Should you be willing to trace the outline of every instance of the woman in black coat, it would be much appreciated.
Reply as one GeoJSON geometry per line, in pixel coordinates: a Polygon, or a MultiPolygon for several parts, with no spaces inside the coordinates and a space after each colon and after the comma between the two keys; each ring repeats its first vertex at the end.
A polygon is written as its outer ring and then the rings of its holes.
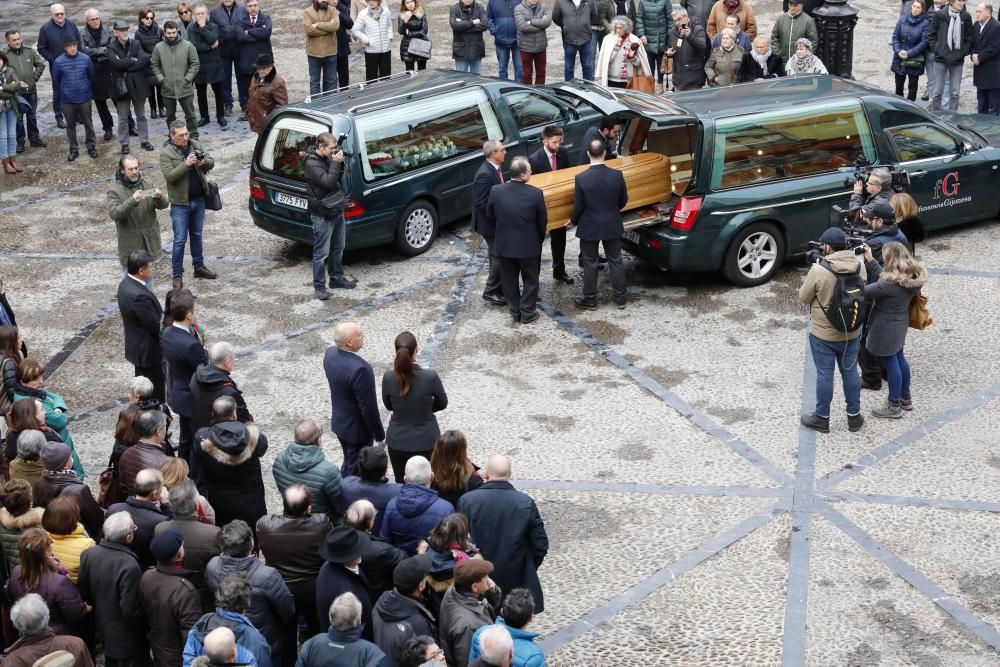
{"type": "Polygon", "coordinates": [[[224,72],[219,47],[219,31],[217,26],[209,21],[208,11],[202,5],[195,9],[194,18],[187,31],[187,38],[197,50],[200,62],[200,67],[194,81],[197,93],[199,116],[198,128],[210,124],[207,97],[207,87],[211,86],[215,100],[215,106],[217,122],[222,127],[226,126],[223,86],[224,72]]]}
{"type": "Polygon", "coordinates": [[[398,21],[398,31],[402,36],[400,44],[400,56],[407,71],[426,69],[427,58],[410,55],[408,51],[409,43],[412,38],[427,40],[429,28],[424,9],[419,0],[402,0],[398,21]]]}
{"type": "Polygon", "coordinates": [[[786,75],[784,63],[779,55],[772,52],[769,36],[760,35],[753,40],[753,48],[743,56],[739,82],[750,82],[761,79],[782,77],[786,75]]]}
{"type": "Polygon", "coordinates": [[[192,446],[192,456],[197,457],[200,474],[199,489],[216,512],[216,524],[222,526],[237,518],[245,521],[255,533],[257,521],[266,514],[265,491],[260,460],[268,448],[267,438],[253,424],[247,425],[235,420],[234,415],[231,420],[215,420],[211,426],[200,429],[195,436],[192,446]]]}
{"type": "MultiPolygon", "coordinates": [[[[163,38],[163,32],[155,20],[155,12],[151,9],[142,9],[138,15],[138,27],[133,37],[141,44],[143,51],[151,56],[155,47],[163,38]]],[[[165,110],[165,105],[163,100],[161,86],[155,82],[155,78],[151,78],[148,99],[150,106],[150,118],[166,117],[165,110]]]]}
{"type": "Polygon", "coordinates": [[[415,337],[409,332],[402,332],[395,340],[396,353],[393,368],[385,372],[382,381],[382,399],[386,409],[392,412],[386,435],[386,443],[396,482],[402,484],[406,462],[413,456],[419,455],[431,460],[436,440],[440,435],[440,429],[434,413],[447,408],[448,400],[439,375],[433,370],[421,368],[416,362],[419,351],[415,337]]]}
{"type": "Polygon", "coordinates": [[[915,255],[915,247],[917,242],[923,242],[925,238],[925,232],[921,221],[918,216],[919,208],[912,196],[907,193],[894,193],[890,199],[890,205],[893,209],[899,230],[903,233],[907,240],[907,248],[911,255],[915,255]]]}
{"type": "Polygon", "coordinates": [[[878,356],[887,374],[888,386],[888,396],[886,404],[871,411],[875,417],[890,418],[902,418],[904,410],[912,410],[910,386],[911,371],[904,354],[905,340],[909,325],[909,306],[929,278],[925,268],[911,256],[909,252],[900,242],[890,242],[882,248],[883,268],[875,260],[870,248],[865,245],[865,262],[869,277],[878,281],[865,287],[865,300],[872,303],[871,315],[866,325],[868,329],[865,347],[872,354],[878,356]]]}

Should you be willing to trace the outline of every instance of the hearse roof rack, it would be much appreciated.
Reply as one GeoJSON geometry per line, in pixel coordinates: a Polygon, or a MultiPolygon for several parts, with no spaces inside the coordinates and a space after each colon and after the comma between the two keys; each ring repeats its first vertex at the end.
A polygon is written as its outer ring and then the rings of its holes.
{"type": "Polygon", "coordinates": [[[347,109],[349,114],[355,114],[362,110],[371,111],[389,106],[393,106],[397,101],[404,100],[410,100],[417,96],[422,97],[434,91],[441,91],[445,89],[456,88],[466,85],[469,82],[460,80],[449,82],[426,88],[394,96],[360,104],[347,109]]]}
{"type": "Polygon", "coordinates": [[[407,80],[415,77],[418,72],[410,70],[400,73],[392,74],[388,76],[358,83],[313,95],[307,96],[304,101],[306,103],[314,102],[337,94],[349,92],[359,92],[367,88],[372,85],[387,82],[407,80]]]}

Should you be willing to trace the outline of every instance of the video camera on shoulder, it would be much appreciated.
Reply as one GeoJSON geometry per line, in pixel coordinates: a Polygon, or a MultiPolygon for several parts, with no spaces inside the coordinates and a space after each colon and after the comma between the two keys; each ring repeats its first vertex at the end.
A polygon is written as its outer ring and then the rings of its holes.
{"type": "MultiPolygon", "coordinates": [[[[843,180],[844,188],[853,188],[856,183],[860,182],[867,194],[867,181],[871,171],[874,167],[864,153],[860,153],[855,159],[851,167],[843,167],[837,170],[848,174],[843,180]]],[[[910,185],[909,173],[895,165],[875,165],[888,170],[892,178],[890,187],[895,192],[904,192],[910,185]]]]}
{"type": "MultiPolygon", "coordinates": [[[[846,248],[853,250],[855,255],[864,255],[864,246],[868,229],[859,227],[848,221],[842,221],[838,214],[836,220],[832,220],[831,227],[841,227],[845,233],[846,241],[846,248]]],[[[808,241],[800,245],[800,250],[805,251],[807,264],[813,264],[825,256],[823,242],[818,241],[808,241]]],[[[840,209],[841,212],[846,214],[847,212],[840,209]]],[[[840,208],[834,205],[834,209],[840,208]]]]}

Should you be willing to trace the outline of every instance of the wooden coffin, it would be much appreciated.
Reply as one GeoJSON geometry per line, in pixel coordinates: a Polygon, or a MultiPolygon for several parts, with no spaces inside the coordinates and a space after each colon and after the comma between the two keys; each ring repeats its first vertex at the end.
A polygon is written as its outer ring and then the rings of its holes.
{"type": "MultiPolygon", "coordinates": [[[[668,200],[671,192],[669,160],[666,156],[656,153],[644,153],[631,156],[627,156],[607,161],[607,166],[623,171],[630,198],[622,211],[631,210],[668,200]]],[[[531,176],[529,184],[543,190],[548,216],[548,230],[566,226],[573,212],[575,176],[590,166],[579,166],[531,176]]]]}

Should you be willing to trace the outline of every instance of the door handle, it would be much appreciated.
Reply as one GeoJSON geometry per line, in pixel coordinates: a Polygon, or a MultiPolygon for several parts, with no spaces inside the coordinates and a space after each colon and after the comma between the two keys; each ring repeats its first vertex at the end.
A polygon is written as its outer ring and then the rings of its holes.
{"type": "Polygon", "coordinates": [[[922,171],[911,172],[909,177],[915,177],[922,176],[927,174],[927,171],[922,171]]]}
{"type": "MultiPolygon", "coordinates": [[[[574,144],[572,143],[568,143],[570,144],[563,144],[563,147],[568,149],[574,147],[574,144]]],[[[994,169],[996,168],[995,166],[994,169]]]]}

